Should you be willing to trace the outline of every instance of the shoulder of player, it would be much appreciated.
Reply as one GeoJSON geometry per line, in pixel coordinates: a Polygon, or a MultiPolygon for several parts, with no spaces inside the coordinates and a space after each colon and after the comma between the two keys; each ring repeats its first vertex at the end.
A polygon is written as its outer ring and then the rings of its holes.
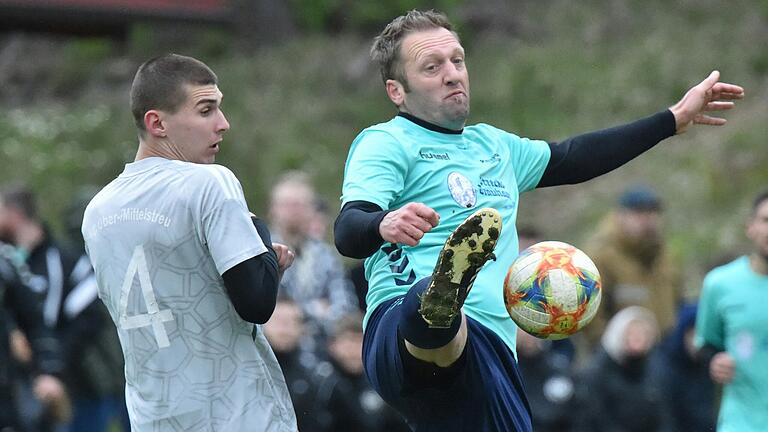
{"type": "Polygon", "coordinates": [[[704,287],[723,287],[731,285],[735,274],[740,273],[749,269],[748,258],[742,256],[732,261],[717,267],[716,267],[707,273],[704,279],[704,287]]]}
{"type": "Polygon", "coordinates": [[[189,163],[184,165],[183,174],[186,180],[198,186],[208,184],[210,185],[239,183],[238,179],[230,169],[222,165],[212,164],[197,164],[189,163]]]}
{"type": "Polygon", "coordinates": [[[478,123],[464,127],[464,132],[465,136],[470,136],[477,135],[485,137],[500,137],[511,138],[515,140],[521,140],[525,139],[515,134],[486,123],[478,123]]]}

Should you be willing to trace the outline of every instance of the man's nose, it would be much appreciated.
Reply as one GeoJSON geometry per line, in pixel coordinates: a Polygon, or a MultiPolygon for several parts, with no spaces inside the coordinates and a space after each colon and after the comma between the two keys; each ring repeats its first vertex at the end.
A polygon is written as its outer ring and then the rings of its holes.
{"type": "Polygon", "coordinates": [[[447,85],[454,85],[458,83],[460,79],[461,74],[458,66],[452,62],[448,62],[448,65],[444,68],[445,72],[444,77],[444,83],[447,85]]]}
{"type": "Polygon", "coordinates": [[[222,111],[221,113],[221,117],[219,126],[218,130],[222,132],[223,132],[227,131],[230,127],[230,125],[226,118],[226,117],[222,111]]]}

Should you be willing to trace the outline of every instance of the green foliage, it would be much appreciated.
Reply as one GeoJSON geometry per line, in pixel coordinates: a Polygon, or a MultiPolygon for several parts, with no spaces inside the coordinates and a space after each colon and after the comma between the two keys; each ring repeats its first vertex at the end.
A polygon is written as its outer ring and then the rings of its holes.
{"type": "MultiPolygon", "coordinates": [[[[723,251],[744,251],[743,212],[754,193],[768,186],[768,155],[763,144],[768,133],[767,93],[768,2],[739,0],[725,4],[711,0],[695,2],[635,1],[525,1],[487,12],[491,18],[510,17],[510,33],[488,32],[475,15],[482,13],[480,5],[470,9],[458,0],[428,3],[450,12],[454,21],[467,23],[465,42],[472,84],[472,123],[487,122],[521,135],[556,141],[586,131],[614,125],[667,108],[716,67],[726,80],[744,85],[748,96],[734,112],[723,114],[730,120],[726,128],[698,128],[661,144],[616,172],[582,185],[539,190],[521,196],[519,222],[538,225],[549,238],[581,244],[611,207],[623,187],[630,182],[648,182],[667,198],[665,218],[673,250],[693,267],[692,277],[723,251]]],[[[344,29],[344,37],[315,34],[243,53],[234,42],[234,35],[217,30],[174,36],[172,29],[143,25],[133,29],[123,53],[131,71],[122,73],[121,84],[104,91],[103,64],[115,61],[111,42],[83,40],[61,50],[62,62],[72,68],[54,79],[84,87],[84,91],[55,103],[43,102],[0,109],[0,181],[25,180],[38,190],[53,223],[76,189],[86,183],[106,184],[135,153],[136,139],[126,101],[127,87],[137,64],[154,54],[171,50],[201,57],[218,73],[225,98],[223,107],[233,128],[225,137],[219,162],[233,169],[243,184],[250,207],[259,214],[265,213],[269,187],[277,175],[286,169],[301,168],[311,173],[321,194],[336,208],[347,149],[357,133],[368,125],[389,119],[395,112],[384,93],[380,78],[367,59],[369,37],[394,15],[426,3],[417,1],[369,2],[291,0],[304,27],[315,32],[344,29]]]]}
{"type": "Polygon", "coordinates": [[[373,0],[291,0],[291,5],[302,27],[313,32],[365,31],[377,30],[394,17],[413,9],[434,9],[449,13],[455,10],[458,5],[463,3],[459,0],[433,0],[429,1],[409,0],[393,0],[384,2],[373,0]]]}

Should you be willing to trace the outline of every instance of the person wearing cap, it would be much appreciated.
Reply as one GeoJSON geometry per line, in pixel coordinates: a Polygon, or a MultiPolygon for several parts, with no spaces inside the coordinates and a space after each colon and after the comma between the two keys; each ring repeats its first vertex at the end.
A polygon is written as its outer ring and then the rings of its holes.
{"type": "Polygon", "coordinates": [[[652,311],[663,334],[675,324],[676,311],[682,297],[682,285],[679,267],[668,252],[663,231],[663,203],[658,193],[648,185],[636,184],[628,187],[620,196],[615,207],[604,219],[595,233],[586,243],[585,250],[595,263],[601,275],[603,291],[602,303],[596,318],[585,329],[582,339],[586,339],[586,351],[592,351],[605,327],[608,318],[628,306],[642,306],[652,311]]]}

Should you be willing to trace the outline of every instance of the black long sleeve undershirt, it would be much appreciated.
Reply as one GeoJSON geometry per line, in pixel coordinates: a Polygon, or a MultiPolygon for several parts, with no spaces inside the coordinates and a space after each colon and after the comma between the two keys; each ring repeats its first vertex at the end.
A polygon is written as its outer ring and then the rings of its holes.
{"type": "Polygon", "coordinates": [[[372,255],[381,245],[383,241],[379,231],[379,225],[389,211],[382,210],[378,205],[364,201],[352,201],[345,204],[334,224],[334,239],[337,250],[344,256],[361,259],[372,255]]]}
{"type": "MultiPolygon", "coordinates": [[[[537,188],[584,182],[618,168],[654,146],[667,137],[674,135],[676,127],[674,116],[668,109],[651,116],[620,126],[579,135],[568,139],[558,144],[550,143],[551,156],[537,188]]],[[[336,247],[342,255],[354,258],[365,258],[373,254],[383,243],[379,230],[379,224],[389,210],[381,209],[378,205],[364,201],[353,201],[345,204],[334,224],[334,234],[336,247]]]]}
{"type": "Polygon", "coordinates": [[[583,134],[565,140],[560,143],[550,143],[551,156],[543,175],[537,186],[539,188],[560,185],[581,183],[609,172],[625,164],[665,139],[675,134],[676,126],[674,116],[668,109],[650,116],[624,125],[583,134]]]}
{"type": "Polygon", "coordinates": [[[272,247],[271,236],[264,222],[253,216],[253,222],[261,239],[267,248],[267,252],[248,259],[227,270],[222,276],[227,293],[237,313],[243,320],[258,324],[263,324],[268,320],[274,311],[280,278],[279,277],[277,255],[272,247]]]}

